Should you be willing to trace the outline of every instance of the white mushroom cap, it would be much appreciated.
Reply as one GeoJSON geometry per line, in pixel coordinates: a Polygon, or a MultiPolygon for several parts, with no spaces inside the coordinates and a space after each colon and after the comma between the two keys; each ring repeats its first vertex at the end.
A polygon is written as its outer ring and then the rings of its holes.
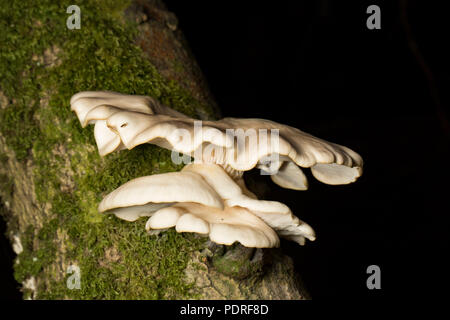
{"type": "Polygon", "coordinates": [[[118,134],[129,150],[140,144],[149,143],[157,144],[158,141],[165,140],[163,144],[176,151],[188,154],[192,153],[204,143],[210,143],[218,146],[227,148],[233,146],[233,141],[227,136],[223,134],[223,130],[215,127],[214,122],[206,121],[202,121],[202,127],[198,128],[199,132],[194,133],[195,128],[194,123],[196,120],[188,118],[177,118],[165,115],[147,115],[134,112],[125,111],[116,113],[107,119],[107,123],[108,127],[118,134]],[[186,140],[182,139],[182,133],[185,133],[193,139],[186,140]]]}
{"type": "Polygon", "coordinates": [[[131,206],[127,207],[117,207],[107,212],[113,213],[119,218],[123,220],[130,221],[130,222],[135,221],[141,217],[150,217],[155,212],[162,208],[168,207],[174,204],[173,202],[161,203],[151,203],[151,202],[144,205],[131,206]]]}
{"type": "Polygon", "coordinates": [[[102,212],[114,209],[135,206],[141,206],[150,203],[196,202],[208,206],[223,209],[224,207],[223,201],[213,188],[204,181],[201,176],[194,173],[186,172],[171,172],[163,174],[157,174],[134,179],[124,184],[106,196],[99,205],[98,210],[102,212]]]}
{"type": "MultiPolygon", "coordinates": [[[[313,174],[319,181],[329,184],[347,184],[353,182],[362,174],[363,160],[357,153],[346,147],[319,139],[298,129],[271,121],[262,119],[248,119],[227,118],[220,120],[223,122],[222,126],[234,128],[252,128],[272,130],[273,129],[279,129],[279,151],[280,159],[291,161],[298,166],[306,168],[311,168],[313,174]]],[[[306,176],[299,170],[294,170],[293,166],[289,164],[285,168],[282,164],[281,169],[272,180],[281,186],[301,190],[307,187],[306,176]],[[293,183],[292,179],[287,179],[286,170],[298,177],[301,182],[293,183]]],[[[251,153],[250,157],[255,165],[260,164],[261,160],[269,154],[264,152],[264,148],[260,148],[255,154],[251,153]]],[[[269,151],[272,146],[270,144],[269,151]]],[[[271,143],[270,138],[268,143],[271,143]]]]}
{"type": "Polygon", "coordinates": [[[305,239],[315,240],[315,234],[312,228],[293,215],[289,208],[284,204],[274,201],[257,200],[243,193],[241,188],[220,166],[213,164],[189,164],[180,172],[160,174],[134,179],[123,185],[105,197],[99,206],[99,212],[115,213],[121,219],[133,221],[143,216],[150,216],[147,226],[148,229],[164,229],[176,226],[177,232],[193,232],[210,235],[211,240],[223,244],[230,244],[237,240],[245,246],[262,247],[268,247],[278,245],[278,241],[271,234],[275,232],[285,237],[303,244],[305,239]],[[221,233],[224,229],[231,232],[228,236],[221,233]],[[227,226],[218,226],[225,223],[227,226]]]}
{"type": "Polygon", "coordinates": [[[276,174],[270,176],[273,182],[284,188],[296,190],[308,190],[308,182],[306,177],[302,170],[294,163],[291,161],[284,161],[281,165],[276,174]]]}
{"type": "Polygon", "coordinates": [[[112,115],[107,121],[108,126],[118,133],[126,147],[130,149],[140,144],[147,143],[153,143],[183,153],[195,156],[197,148],[202,147],[203,162],[211,160],[204,143],[212,144],[218,147],[222,147],[225,152],[219,159],[212,159],[224,166],[228,166],[238,171],[246,171],[260,165],[260,161],[272,154],[269,140],[267,148],[260,148],[260,144],[248,144],[243,148],[239,149],[235,147],[232,138],[225,133],[228,128],[239,128],[240,124],[245,129],[257,128],[257,141],[259,141],[259,129],[278,129],[280,133],[279,144],[279,151],[280,159],[287,159],[286,163],[281,162],[277,173],[272,176],[273,181],[283,187],[299,190],[306,190],[308,185],[306,177],[298,166],[311,168],[313,174],[319,181],[329,184],[345,184],[353,182],[361,175],[363,162],[360,156],[348,148],[321,140],[291,127],[260,119],[235,119],[227,118],[220,121],[204,121],[200,132],[194,133],[194,119],[178,119],[168,116],[152,116],[129,112],[123,112],[112,115]],[[181,129],[185,130],[194,138],[190,141],[179,140],[179,135],[175,134],[181,129]],[[198,137],[203,140],[194,139],[198,137]]]}
{"type": "MultiPolygon", "coordinates": [[[[86,124],[86,116],[91,110],[100,106],[105,106],[114,107],[117,109],[143,113],[146,114],[165,114],[183,118],[187,116],[168,107],[163,105],[156,100],[148,96],[132,95],[128,95],[115,92],[103,91],[87,91],[83,92],[80,92],[72,96],[70,102],[71,106],[71,110],[75,111],[84,128],[86,124]]],[[[109,115],[107,109],[102,109],[106,112],[104,116],[96,119],[97,120],[105,120],[109,115]]]]}
{"type": "Polygon", "coordinates": [[[190,172],[174,172],[179,175],[181,174],[185,177],[176,177],[171,173],[159,174],[132,180],[118,188],[106,197],[99,206],[99,212],[114,213],[117,217],[129,221],[135,221],[140,217],[151,216],[146,225],[147,231],[175,227],[177,232],[191,232],[209,235],[210,239],[216,243],[230,245],[237,241],[247,247],[279,247],[279,239],[275,231],[259,218],[248,210],[240,207],[228,207],[224,208],[210,199],[210,187],[201,183],[188,186],[185,184],[193,180],[197,182],[202,177],[190,172]],[[163,181],[167,185],[162,185],[163,181]],[[206,192],[202,189],[206,187],[206,192]],[[170,206],[175,202],[180,202],[170,206]]]}
{"type": "Polygon", "coordinates": [[[97,145],[99,153],[102,156],[106,155],[116,150],[120,150],[126,148],[123,144],[119,136],[108,128],[107,125],[106,120],[99,120],[95,122],[94,131],[94,135],[97,145]]]}
{"type": "Polygon", "coordinates": [[[159,210],[151,216],[146,225],[146,230],[157,229],[163,229],[175,227],[177,232],[191,232],[203,234],[209,234],[211,241],[221,244],[230,245],[236,242],[240,242],[243,246],[262,248],[279,246],[279,239],[274,230],[248,210],[240,207],[228,207],[223,210],[206,206],[196,203],[180,203],[168,208],[164,208],[159,210]]]}
{"type": "Polygon", "coordinates": [[[293,236],[299,236],[314,241],[315,239],[315,232],[310,226],[293,215],[289,207],[282,203],[276,201],[258,200],[243,193],[242,189],[220,166],[213,164],[194,164],[186,165],[181,172],[195,172],[202,176],[206,181],[221,197],[227,207],[242,207],[247,209],[264,221],[280,235],[289,238],[293,236]]]}
{"type": "Polygon", "coordinates": [[[298,190],[306,190],[308,185],[306,178],[299,167],[310,168],[314,177],[324,183],[333,185],[353,183],[362,173],[363,161],[358,154],[346,147],[322,140],[292,127],[263,119],[247,119],[225,118],[219,121],[203,121],[200,131],[195,134],[195,120],[187,117],[159,103],[151,97],[127,95],[110,92],[83,92],[73,96],[71,100],[72,109],[76,112],[82,125],[106,119],[106,127],[112,131],[108,133],[104,124],[98,126],[96,138],[100,154],[104,155],[115,150],[125,147],[129,149],[144,143],[150,143],[192,156],[198,156],[197,150],[202,147],[201,161],[218,163],[229,171],[246,171],[256,167],[265,168],[264,159],[273,154],[274,149],[269,138],[264,148],[259,142],[261,129],[270,130],[279,130],[278,153],[282,162],[275,167],[280,169],[270,177],[273,181],[283,187],[298,190]],[[227,135],[227,129],[255,130],[258,143],[245,143],[244,147],[239,148],[235,145],[233,136],[227,135]],[[209,144],[223,149],[224,153],[220,155],[211,155],[206,148],[209,144]],[[179,136],[180,129],[185,130],[193,139],[187,141],[179,136]],[[112,136],[113,133],[119,136],[120,142],[112,136]]]}

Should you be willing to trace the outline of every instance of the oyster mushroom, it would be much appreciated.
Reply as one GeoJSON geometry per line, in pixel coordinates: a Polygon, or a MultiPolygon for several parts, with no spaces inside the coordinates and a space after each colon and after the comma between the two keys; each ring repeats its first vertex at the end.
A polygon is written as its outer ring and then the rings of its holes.
{"type": "Polygon", "coordinates": [[[129,95],[114,92],[98,91],[87,91],[74,94],[70,100],[71,108],[77,115],[83,128],[89,124],[95,124],[94,134],[100,155],[103,156],[117,150],[125,149],[125,147],[121,142],[120,137],[107,126],[106,119],[115,113],[125,110],[146,114],[163,114],[170,115],[181,118],[186,118],[187,116],[161,104],[153,98],[147,96],[129,95]]]}
{"type": "Polygon", "coordinates": [[[219,166],[215,164],[188,164],[181,171],[154,175],[134,179],[121,186],[106,196],[99,205],[99,212],[112,213],[122,219],[132,221],[144,216],[150,217],[146,225],[147,230],[174,228],[179,232],[193,232],[203,234],[209,234],[210,239],[217,243],[229,245],[237,241],[247,247],[274,247],[279,245],[278,235],[303,244],[305,239],[314,240],[315,234],[312,228],[293,215],[289,208],[284,204],[274,201],[257,200],[245,194],[240,186],[219,166]]]}
{"type": "Polygon", "coordinates": [[[105,91],[83,91],[85,92],[80,92],[72,96],[70,102],[72,110],[76,112],[79,119],[83,127],[87,124],[85,120],[87,113],[98,106],[113,106],[120,110],[125,110],[144,113],[147,114],[162,114],[171,115],[177,117],[187,117],[187,116],[160,103],[152,97],[136,95],[128,95],[115,92],[105,91]]]}
{"type": "Polygon", "coordinates": [[[146,226],[146,230],[157,229],[166,229],[174,226],[177,232],[192,232],[202,234],[209,235],[210,240],[218,244],[231,245],[236,241],[247,247],[264,248],[279,247],[279,239],[274,230],[247,209],[239,207],[227,207],[222,210],[215,208],[209,207],[196,203],[181,203],[170,207],[158,210],[148,220],[146,226]]]}
{"type": "Polygon", "coordinates": [[[125,95],[109,92],[89,92],[76,94],[71,100],[72,108],[77,114],[82,126],[92,123],[96,124],[95,137],[101,156],[124,148],[131,149],[140,144],[149,143],[194,157],[195,161],[217,163],[234,177],[241,177],[242,173],[256,167],[267,172],[275,183],[285,188],[297,190],[306,190],[308,186],[306,177],[300,168],[309,168],[316,179],[327,184],[335,185],[352,183],[362,174],[363,160],[357,153],[346,147],[323,140],[289,126],[262,119],[249,119],[227,118],[217,121],[202,121],[200,127],[196,124],[201,122],[188,117],[160,104],[150,97],[125,95]],[[277,133],[276,139],[272,140],[272,132],[277,133]],[[253,141],[246,141],[247,137],[252,135],[253,141]],[[240,134],[237,139],[244,138],[240,141],[235,142],[235,137],[240,134]],[[269,130],[271,134],[270,138],[266,137],[269,130]],[[276,161],[270,161],[275,154],[276,161]]]}
{"type": "Polygon", "coordinates": [[[322,140],[292,127],[263,119],[248,119],[226,118],[216,121],[197,121],[161,104],[151,97],[126,95],[113,92],[81,92],[71,98],[71,107],[76,113],[83,127],[89,124],[95,124],[94,134],[100,155],[104,156],[116,150],[131,149],[141,144],[150,143],[180,153],[194,158],[196,162],[187,165],[179,172],[154,175],[131,180],[107,195],[99,205],[99,212],[112,213],[123,220],[134,221],[143,216],[149,217],[146,226],[147,231],[162,230],[173,227],[179,232],[192,232],[209,235],[212,241],[228,245],[237,242],[250,247],[274,247],[279,245],[279,236],[304,244],[305,239],[315,240],[314,229],[294,215],[288,207],[280,202],[260,200],[246,188],[242,173],[256,167],[270,176],[275,183],[285,188],[305,191],[308,187],[308,182],[301,168],[310,168],[314,177],[324,183],[333,185],[353,183],[362,173],[363,159],[349,148],[322,140]]]}

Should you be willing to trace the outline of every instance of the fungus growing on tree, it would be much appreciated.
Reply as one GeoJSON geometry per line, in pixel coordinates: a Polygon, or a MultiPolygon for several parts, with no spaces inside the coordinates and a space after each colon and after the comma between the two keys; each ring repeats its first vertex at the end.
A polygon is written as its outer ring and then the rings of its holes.
{"type": "Polygon", "coordinates": [[[293,215],[289,208],[280,202],[260,200],[245,194],[240,186],[219,166],[215,164],[194,164],[187,164],[180,172],[173,172],[153,175],[134,179],[121,186],[106,196],[99,205],[99,212],[112,213],[123,220],[134,221],[141,217],[146,216],[150,217],[146,226],[147,230],[158,229],[164,229],[175,227],[178,232],[194,232],[202,234],[209,234],[211,240],[217,243],[229,245],[237,241],[245,246],[254,247],[274,247],[279,245],[278,235],[303,244],[305,239],[314,240],[315,236],[313,229],[308,225],[293,215]]]}
{"type": "MultiPolygon", "coordinates": [[[[249,119],[227,118],[216,121],[199,121],[188,117],[158,102],[150,97],[127,95],[111,92],[81,92],[71,98],[71,107],[76,113],[83,127],[89,124],[95,124],[94,134],[100,155],[104,156],[116,150],[131,149],[147,142],[173,151],[172,155],[180,154],[194,158],[194,163],[186,165],[181,172],[160,174],[131,180],[105,197],[99,207],[99,212],[110,212],[123,219],[133,221],[142,216],[148,216],[147,229],[166,229],[174,226],[178,232],[194,232],[209,235],[212,241],[223,244],[231,244],[236,241],[251,247],[272,247],[280,245],[277,235],[304,244],[305,239],[314,240],[315,234],[311,227],[294,216],[288,207],[280,202],[260,200],[245,187],[242,173],[257,167],[265,174],[270,175],[273,181],[282,187],[297,190],[306,190],[308,186],[307,180],[301,168],[310,168],[314,177],[324,183],[335,185],[353,183],[362,173],[363,162],[361,157],[349,148],[322,140],[292,127],[263,119],[249,119]]],[[[180,161],[180,157],[173,157],[173,161],[180,161]]]]}

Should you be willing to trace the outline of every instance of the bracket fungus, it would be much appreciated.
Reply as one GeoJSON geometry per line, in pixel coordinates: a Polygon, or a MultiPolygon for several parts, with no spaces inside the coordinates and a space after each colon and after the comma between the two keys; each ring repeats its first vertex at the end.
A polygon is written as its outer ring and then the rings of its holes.
{"type": "Polygon", "coordinates": [[[280,202],[259,200],[244,194],[241,187],[219,166],[215,164],[193,164],[186,165],[180,172],[163,173],[134,179],[121,186],[106,196],[99,205],[99,212],[113,213],[119,218],[130,221],[134,221],[140,217],[146,216],[150,217],[146,225],[147,230],[156,229],[164,229],[175,227],[178,232],[193,232],[203,234],[209,234],[210,239],[216,243],[230,245],[237,241],[245,246],[254,247],[274,247],[279,245],[279,240],[277,234],[303,244],[305,239],[314,240],[315,236],[313,229],[308,225],[293,215],[289,208],[280,202]]]}
{"type": "MultiPolygon", "coordinates": [[[[313,176],[321,182],[332,185],[347,184],[355,181],[362,174],[363,160],[358,154],[346,147],[325,141],[292,127],[263,119],[249,119],[227,118],[216,121],[201,121],[190,118],[158,102],[151,97],[127,95],[113,92],[80,92],[71,98],[71,107],[76,113],[83,127],[89,124],[95,124],[94,134],[100,155],[104,156],[116,150],[131,149],[141,144],[150,143],[173,151],[171,156],[180,154],[194,158],[194,163],[189,163],[181,171],[137,178],[126,183],[106,196],[98,207],[100,212],[114,213],[118,218],[133,221],[143,216],[150,217],[146,226],[147,230],[159,230],[175,227],[178,232],[193,232],[208,235],[213,242],[229,245],[237,241],[247,247],[275,247],[279,245],[279,236],[304,244],[305,239],[315,240],[314,229],[296,217],[286,205],[275,201],[258,200],[245,186],[242,173],[257,167],[281,187],[297,190],[306,190],[308,186],[307,180],[301,168],[310,168],[313,176]]],[[[175,162],[181,159],[172,157],[175,162]]]]}

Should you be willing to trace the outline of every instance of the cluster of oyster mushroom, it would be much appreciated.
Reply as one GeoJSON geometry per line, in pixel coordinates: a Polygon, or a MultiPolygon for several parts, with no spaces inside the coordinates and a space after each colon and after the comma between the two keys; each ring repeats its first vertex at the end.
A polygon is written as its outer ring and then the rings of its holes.
{"type": "Polygon", "coordinates": [[[306,239],[315,240],[315,232],[310,226],[296,217],[286,205],[276,201],[259,200],[245,185],[243,173],[254,168],[259,168],[263,174],[268,174],[275,183],[285,188],[297,190],[306,190],[308,186],[306,177],[300,168],[310,168],[314,177],[324,183],[335,185],[353,183],[362,173],[363,160],[358,154],[346,147],[327,142],[289,126],[262,119],[247,119],[227,118],[217,121],[201,121],[193,119],[161,104],[151,97],[99,91],[77,93],[71,99],[71,109],[75,111],[83,127],[94,123],[94,134],[100,156],[104,156],[116,150],[131,149],[142,144],[149,143],[172,150],[172,160],[187,163],[181,171],[147,176],[131,180],[110,193],[103,199],[98,208],[101,213],[111,213],[124,220],[134,221],[142,217],[149,217],[145,227],[150,233],[174,227],[177,232],[192,232],[207,235],[215,243],[229,245],[238,242],[247,247],[267,248],[280,246],[279,236],[303,245],[306,239]]]}

